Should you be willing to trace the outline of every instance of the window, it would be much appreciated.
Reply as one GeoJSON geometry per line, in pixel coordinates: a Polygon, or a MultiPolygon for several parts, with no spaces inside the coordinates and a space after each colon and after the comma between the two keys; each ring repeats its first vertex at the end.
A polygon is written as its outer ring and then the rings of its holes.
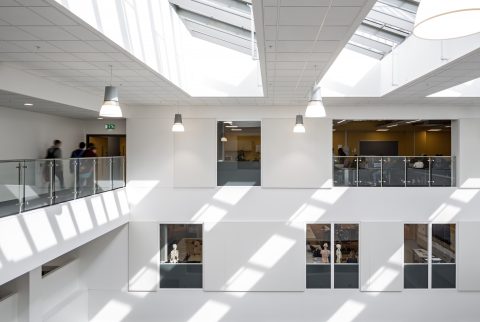
{"type": "Polygon", "coordinates": [[[331,288],[333,284],[333,288],[358,288],[358,279],[359,267],[358,263],[359,231],[359,224],[308,224],[306,232],[306,272],[307,276],[306,283],[306,288],[331,288]],[[330,243],[333,239],[334,243],[330,243]]]}
{"type": "Polygon", "coordinates": [[[455,241],[456,235],[456,224],[404,224],[404,288],[456,288],[456,268],[455,259],[456,245],[455,241]],[[431,277],[429,281],[429,273],[431,277]]]}
{"type": "Polygon", "coordinates": [[[202,288],[202,275],[203,271],[202,262],[203,245],[202,234],[202,224],[160,224],[160,288],[202,288]]]}
{"type": "Polygon", "coordinates": [[[260,162],[261,160],[261,129],[259,121],[219,121],[217,127],[217,186],[260,186],[261,182],[260,162]]]}

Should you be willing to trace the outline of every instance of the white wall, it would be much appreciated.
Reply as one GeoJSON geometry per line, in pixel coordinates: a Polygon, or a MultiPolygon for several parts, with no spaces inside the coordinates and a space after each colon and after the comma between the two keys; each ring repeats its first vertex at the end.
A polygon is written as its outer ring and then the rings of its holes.
{"type": "Polygon", "coordinates": [[[101,194],[22,213],[18,215],[0,218],[0,285],[33,269],[67,252],[128,222],[129,208],[124,189],[120,189],[101,194]]]}
{"type": "Polygon", "coordinates": [[[290,119],[269,119],[262,119],[262,186],[268,188],[327,188],[332,186],[331,178],[332,174],[331,164],[332,156],[332,124],[331,119],[305,119],[306,133],[300,134],[292,132],[294,122],[290,119]]]}
{"type": "Polygon", "coordinates": [[[472,118],[470,119],[459,119],[452,127],[452,133],[454,133],[452,140],[455,150],[454,150],[457,154],[457,185],[466,188],[480,188],[480,168],[478,164],[479,154],[478,150],[476,147],[480,139],[480,118],[472,118]]]}

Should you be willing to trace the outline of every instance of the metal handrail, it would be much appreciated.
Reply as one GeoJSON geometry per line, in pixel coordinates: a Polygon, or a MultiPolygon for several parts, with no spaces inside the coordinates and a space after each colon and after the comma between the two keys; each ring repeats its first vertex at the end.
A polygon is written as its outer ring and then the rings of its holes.
{"type": "Polygon", "coordinates": [[[8,173],[0,169],[0,189],[4,194],[0,196],[0,217],[17,214],[27,211],[52,205],[103,192],[125,187],[126,178],[125,173],[125,156],[114,156],[112,157],[99,157],[48,159],[32,159],[0,160],[0,165],[12,164],[14,166],[7,166],[8,173]]]}

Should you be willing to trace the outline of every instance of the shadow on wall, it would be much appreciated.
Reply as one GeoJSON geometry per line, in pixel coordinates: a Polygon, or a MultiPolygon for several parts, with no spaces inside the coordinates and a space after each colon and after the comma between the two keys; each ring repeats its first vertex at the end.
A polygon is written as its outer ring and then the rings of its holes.
{"type": "Polygon", "coordinates": [[[97,195],[23,213],[15,216],[11,216],[0,219],[0,285],[45,263],[127,222],[129,213],[129,207],[125,190],[121,189],[97,195]]]}

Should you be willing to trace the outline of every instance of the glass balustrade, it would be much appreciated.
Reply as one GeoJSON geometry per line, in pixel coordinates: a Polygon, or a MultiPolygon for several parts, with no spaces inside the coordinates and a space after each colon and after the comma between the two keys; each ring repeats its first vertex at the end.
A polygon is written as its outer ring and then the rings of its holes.
{"type": "Polygon", "coordinates": [[[56,159],[20,160],[0,161],[0,217],[11,215],[91,195],[124,187],[125,183],[125,157],[102,157],[98,158],[56,159]]]}
{"type": "Polygon", "coordinates": [[[334,186],[361,187],[373,187],[377,186],[386,187],[449,187],[455,185],[454,168],[454,157],[448,156],[339,156],[333,157],[333,176],[334,186]]]}

